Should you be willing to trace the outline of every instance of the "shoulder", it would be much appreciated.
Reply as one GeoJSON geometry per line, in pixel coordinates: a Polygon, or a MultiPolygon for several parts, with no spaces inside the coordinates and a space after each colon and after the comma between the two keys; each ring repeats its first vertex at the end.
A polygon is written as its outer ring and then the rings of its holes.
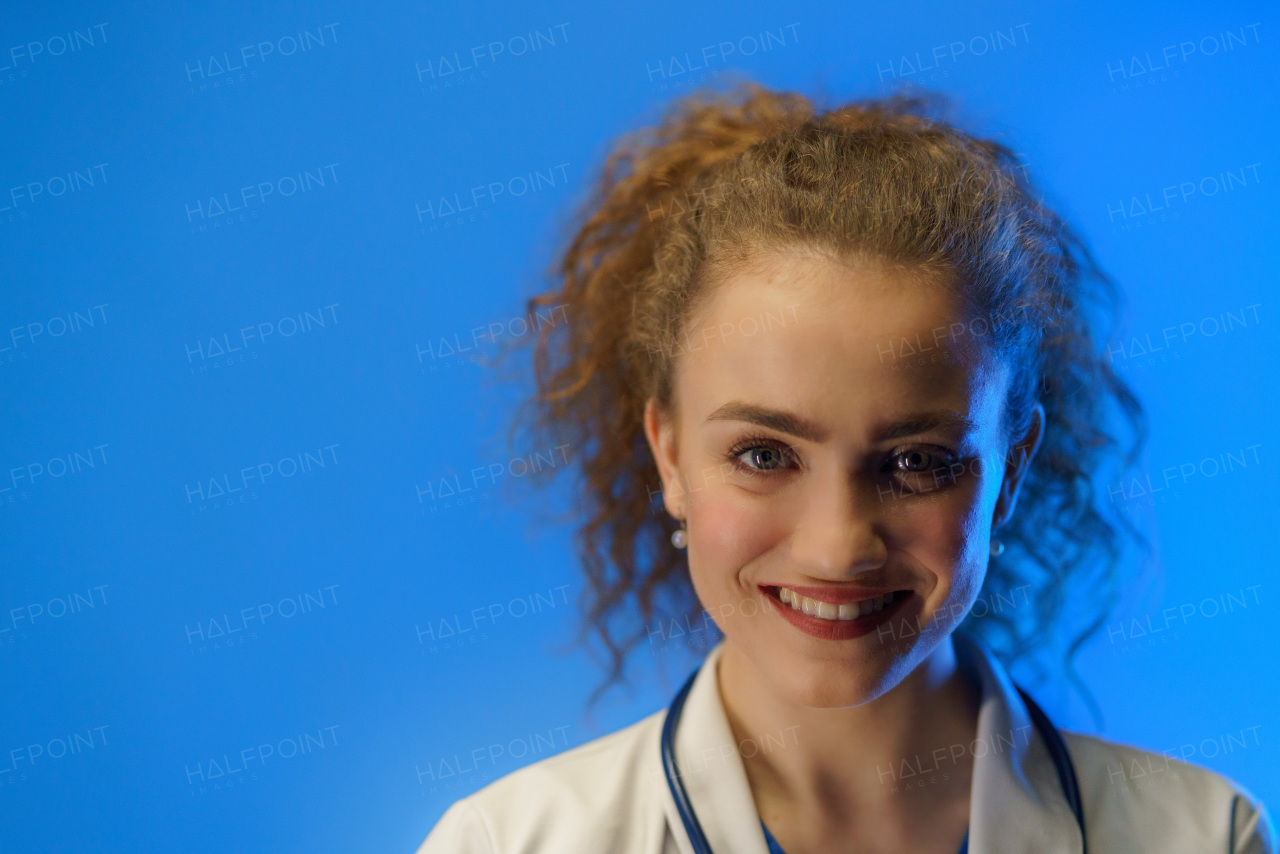
{"type": "Polygon", "coordinates": [[[665,715],[665,709],[621,729],[509,773],[450,806],[427,837],[417,854],[506,854],[510,852],[617,850],[618,839],[634,840],[634,851],[647,850],[648,823],[662,831],[661,803],[651,797],[653,778],[662,779],[658,754],[660,729],[665,715]]]}
{"type": "Polygon", "coordinates": [[[1091,842],[1096,838],[1104,850],[1220,851],[1235,854],[1274,854],[1278,851],[1275,833],[1264,805],[1245,788],[1222,774],[1178,759],[1178,750],[1160,754],[1085,734],[1062,731],[1074,763],[1080,788],[1091,842]]]}

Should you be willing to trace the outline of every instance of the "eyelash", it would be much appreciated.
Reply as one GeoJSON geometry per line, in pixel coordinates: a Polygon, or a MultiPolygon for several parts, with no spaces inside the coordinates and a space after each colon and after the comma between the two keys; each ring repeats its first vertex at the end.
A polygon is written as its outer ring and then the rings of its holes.
{"type": "MultiPolygon", "coordinates": [[[[773,475],[776,470],[762,470],[745,464],[738,458],[748,451],[763,448],[768,448],[779,451],[784,458],[788,458],[794,463],[798,461],[794,452],[789,446],[774,439],[764,436],[749,436],[739,441],[726,455],[726,460],[738,470],[752,477],[765,478],[773,475]]],[[[940,463],[936,468],[920,472],[901,472],[906,475],[921,475],[950,466],[957,460],[957,455],[949,449],[941,446],[925,444],[902,446],[896,449],[887,456],[888,461],[896,460],[913,451],[924,449],[933,455],[941,457],[940,463]]]]}

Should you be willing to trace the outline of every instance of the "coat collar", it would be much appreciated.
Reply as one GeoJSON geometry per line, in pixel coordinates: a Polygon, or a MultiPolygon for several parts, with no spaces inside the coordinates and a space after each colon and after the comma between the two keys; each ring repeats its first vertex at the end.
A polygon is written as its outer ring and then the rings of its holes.
{"type": "MultiPolygon", "coordinates": [[[[1050,754],[1006,671],[983,644],[960,632],[952,634],[960,666],[977,675],[983,689],[976,741],[966,747],[975,757],[970,811],[969,850],[974,854],[993,852],[1051,854],[1075,854],[1083,848],[1080,832],[1063,792],[1050,754]]],[[[726,718],[715,673],[723,648],[723,639],[708,655],[690,690],[675,738],[676,757],[687,793],[714,853],[768,854],[740,752],[762,749],[753,742],[739,748],[726,718]]],[[[694,854],[664,775],[658,772],[656,779],[668,823],[682,854],[694,854]]],[[[781,733],[773,735],[775,745],[794,735],[781,733]]],[[[658,759],[658,745],[651,752],[658,759]]]]}

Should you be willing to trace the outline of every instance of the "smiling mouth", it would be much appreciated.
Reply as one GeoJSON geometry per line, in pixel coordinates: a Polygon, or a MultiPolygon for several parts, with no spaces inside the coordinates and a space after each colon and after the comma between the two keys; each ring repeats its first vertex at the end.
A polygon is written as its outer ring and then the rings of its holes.
{"type": "Polygon", "coordinates": [[[787,587],[769,588],[769,592],[794,610],[807,615],[829,620],[849,621],[884,609],[909,594],[909,590],[893,591],[846,603],[831,603],[803,596],[787,587]]]}
{"type": "MultiPolygon", "coordinates": [[[[905,607],[915,594],[909,589],[894,590],[872,593],[844,590],[829,596],[847,601],[831,602],[803,595],[795,589],[778,586],[761,586],[761,590],[767,594],[780,616],[804,633],[830,640],[845,640],[859,637],[879,628],[905,607]]],[[[806,592],[821,592],[815,588],[806,592]]]]}

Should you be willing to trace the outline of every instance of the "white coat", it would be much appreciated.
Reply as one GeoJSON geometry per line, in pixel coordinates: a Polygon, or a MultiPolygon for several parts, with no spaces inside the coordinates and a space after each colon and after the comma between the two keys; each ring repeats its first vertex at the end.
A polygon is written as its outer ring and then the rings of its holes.
{"type": "MultiPolygon", "coordinates": [[[[450,806],[419,848],[416,854],[694,854],[664,775],[659,746],[665,709],[620,730],[508,774],[450,806]]],[[[1265,808],[1242,787],[1217,773],[1170,757],[1063,730],[1080,786],[1090,854],[1206,854],[1277,854],[1277,842],[1265,808]]],[[[982,676],[982,692],[977,741],[964,748],[974,755],[968,844],[971,854],[1068,854],[1081,851],[1080,833],[1045,744],[1003,667],[986,648],[958,633],[954,635],[957,654],[982,676]]],[[[737,745],[725,715],[715,676],[723,641],[708,656],[690,692],[675,738],[676,758],[693,807],[715,854],[767,854],[767,849],[741,755],[781,747],[796,736],[784,732],[737,745]]],[[[912,775],[945,774],[949,758],[920,757],[880,775],[885,785],[913,785],[912,775]]]]}

